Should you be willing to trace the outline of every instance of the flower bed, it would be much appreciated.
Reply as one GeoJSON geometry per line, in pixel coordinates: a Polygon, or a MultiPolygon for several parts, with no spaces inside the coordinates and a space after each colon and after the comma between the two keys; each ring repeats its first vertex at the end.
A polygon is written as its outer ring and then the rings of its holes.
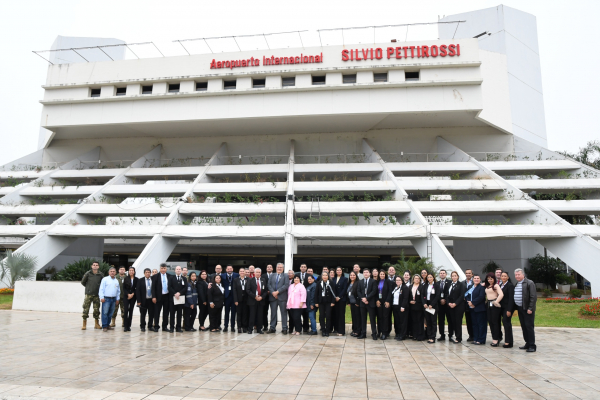
{"type": "Polygon", "coordinates": [[[589,316],[600,317],[600,302],[596,302],[595,304],[587,304],[581,307],[580,312],[582,315],[589,316]]]}
{"type": "Polygon", "coordinates": [[[0,290],[0,294],[13,295],[14,293],[14,289],[7,288],[3,288],[1,289],[0,290]]]}
{"type": "Polygon", "coordinates": [[[589,298],[585,299],[579,298],[547,298],[543,300],[548,303],[584,303],[599,302],[600,298],[589,298]]]}

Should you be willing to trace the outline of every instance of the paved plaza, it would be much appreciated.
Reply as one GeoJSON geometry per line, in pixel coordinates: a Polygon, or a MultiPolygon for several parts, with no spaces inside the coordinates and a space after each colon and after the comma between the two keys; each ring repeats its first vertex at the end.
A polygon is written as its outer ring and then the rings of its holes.
{"type": "MultiPolygon", "coordinates": [[[[0,399],[136,399],[159,400],[195,399],[302,400],[331,399],[504,399],[600,399],[600,330],[541,328],[537,330],[538,353],[528,354],[517,348],[507,349],[439,342],[433,345],[423,342],[358,340],[351,337],[337,337],[240,334],[141,332],[135,323],[130,334],[118,330],[104,333],[93,329],[81,331],[80,314],[13,311],[0,311],[0,399]]],[[[520,339],[520,330],[515,329],[515,336],[520,339]]],[[[518,339],[514,346],[522,344],[518,339]]]]}

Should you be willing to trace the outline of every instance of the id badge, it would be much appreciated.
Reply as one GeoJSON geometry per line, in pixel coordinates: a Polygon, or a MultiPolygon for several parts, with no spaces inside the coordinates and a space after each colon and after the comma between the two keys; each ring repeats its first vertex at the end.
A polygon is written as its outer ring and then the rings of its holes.
{"type": "Polygon", "coordinates": [[[441,293],[441,298],[444,298],[444,293],[441,293]]]}
{"type": "Polygon", "coordinates": [[[435,294],[435,289],[432,289],[431,294],[435,294]]]}
{"type": "Polygon", "coordinates": [[[417,295],[420,295],[420,291],[418,289],[416,292],[417,295]]]}
{"type": "Polygon", "coordinates": [[[382,297],[382,295],[380,292],[379,294],[379,299],[383,298],[382,297]]]}
{"type": "Polygon", "coordinates": [[[228,290],[231,291],[231,286],[230,287],[229,285],[228,290]]]}

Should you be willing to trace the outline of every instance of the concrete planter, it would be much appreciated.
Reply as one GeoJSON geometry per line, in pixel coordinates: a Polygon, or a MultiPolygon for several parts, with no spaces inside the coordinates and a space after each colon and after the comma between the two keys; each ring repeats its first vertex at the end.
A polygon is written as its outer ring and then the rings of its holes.
{"type": "Polygon", "coordinates": [[[561,293],[565,294],[569,291],[571,290],[571,285],[564,285],[558,284],[557,286],[559,293],[561,293]]]}

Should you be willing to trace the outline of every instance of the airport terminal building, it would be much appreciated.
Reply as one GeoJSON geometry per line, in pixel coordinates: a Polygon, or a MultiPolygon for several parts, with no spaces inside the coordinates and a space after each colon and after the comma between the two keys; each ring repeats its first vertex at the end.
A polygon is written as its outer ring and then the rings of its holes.
{"type": "Polygon", "coordinates": [[[560,216],[600,214],[600,172],[547,149],[542,85],[535,16],[502,6],[448,17],[439,22],[439,40],[404,41],[391,38],[385,42],[195,54],[181,56],[50,64],[45,82],[39,151],[0,168],[0,233],[4,247],[37,256],[40,269],[60,266],[84,256],[104,257],[110,264],[155,268],[162,262],[189,263],[197,269],[213,270],[215,263],[261,266],[283,260],[287,270],[304,262],[318,270],[325,265],[377,267],[404,254],[430,258],[436,266],[452,270],[477,269],[491,259],[509,270],[525,266],[528,258],[547,250],[590,281],[596,297],[599,293],[600,225],[571,225],[560,216]],[[574,193],[576,200],[540,200],[540,194],[574,193]],[[460,24],[443,24],[460,19],[460,24]]]}

